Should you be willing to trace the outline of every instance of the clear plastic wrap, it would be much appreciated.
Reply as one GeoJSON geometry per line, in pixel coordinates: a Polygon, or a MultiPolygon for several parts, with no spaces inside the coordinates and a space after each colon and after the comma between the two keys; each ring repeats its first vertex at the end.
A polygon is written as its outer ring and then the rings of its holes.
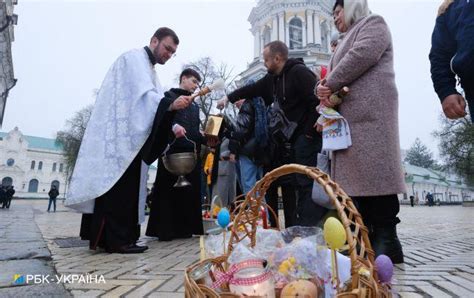
{"type": "Polygon", "coordinates": [[[319,236],[323,237],[322,234],[322,229],[315,227],[298,226],[294,226],[285,229],[281,231],[281,234],[285,242],[288,243],[292,242],[295,238],[306,238],[312,236],[319,236]]]}
{"type": "Polygon", "coordinates": [[[220,233],[216,235],[209,234],[205,239],[204,244],[206,256],[206,258],[215,258],[227,253],[227,249],[229,241],[231,234],[230,232],[226,232],[225,239],[225,245],[224,242],[224,238],[223,233],[220,233]],[[224,249],[225,247],[225,251],[224,253],[224,249]]]}

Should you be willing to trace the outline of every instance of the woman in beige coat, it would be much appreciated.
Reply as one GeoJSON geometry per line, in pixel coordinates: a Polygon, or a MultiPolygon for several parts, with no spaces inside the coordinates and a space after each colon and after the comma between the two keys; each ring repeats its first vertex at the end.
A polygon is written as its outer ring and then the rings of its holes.
{"type": "Polygon", "coordinates": [[[333,106],[328,100],[329,95],[345,86],[350,87],[350,93],[337,108],[347,120],[351,129],[352,146],[347,149],[333,152],[331,176],[355,201],[370,232],[370,238],[376,255],[384,254],[390,257],[394,263],[403,263],[403,253],[396,231],[396,224],[400,222],[397,216],[399,209],[397,194],[406,192],[401,166],[398,123],[398,97],[393,66],[393,48],[389,28],[382,17],[369,12],[366,0],[337,0],[333,11],[336,28],[344,35],[338,45],[330,62],[330,72],[325,82],[317,87],[317,94],[322,103],[329,107],[333,106]]]}

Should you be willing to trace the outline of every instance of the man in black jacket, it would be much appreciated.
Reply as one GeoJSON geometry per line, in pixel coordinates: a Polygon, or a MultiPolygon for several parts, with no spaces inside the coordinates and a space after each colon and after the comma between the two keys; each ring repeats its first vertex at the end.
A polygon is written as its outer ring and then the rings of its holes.
{"type": "Polygon", "coordinates": [[[55,185],[52,185],[50,191],[48,192],[49,198],[49,200],[47,212],[50,212],[51,204],[53,204],[53,211],[56,212],[56,198],[58,197],[59,193],[55,185]]]}
{"type": "Polygon", "coordinates": [[[13,185],[11,185],[7,187],[6,194],[6,208],[9,209],[10,207],[11,201],[13,197],[14,193],[15,195],[15,190],[13,185]]]}
{"type": "MultiPolygon", "coordinates": [[[[264,63],[269,73],[254,84],[245,86],[234,91],[227,96],[227,100],[233,103],[242,98],[248,98],[262,97],[267,107],[277,100],[288,120],[296,123],[297,127],[289,142],[290,148],[289,162],[312,166],[315,166],[317,155],[321,148],[322,142],[321,135],[312,128],[318,116],[314,108],[320,103],[314,94],[316,79],[314,74],[300,59],[288,59],[288,47],[282,41],[273,41],[266,45],[263,52],[264,63]]],[[[316,225],[327,210],[315,204],[311,198],[311,194],[313,181],[306,176],[297,174],[292,179],[292,184],[295,188],[298,195],[296,224],[309,226],[316,225]]],[[[224,105],[226,100],[218,102],[218,107],[224,105]]]]}
{"type": "Polygon", "coordinates": [[[432,36],[432,47],[429,55],[433,85],[442,103],[443,111],[447,118],[452,119],[460,118],[466,116],[466,100],[469,107],[471,119],[474,123],[474,13],[474,2],[467,0],[447,0],[441,5],[432,36]],[[464,90],[464,97],[460,95],[456,88],[456,75],[459,79],[461,85],[464,90]]]}

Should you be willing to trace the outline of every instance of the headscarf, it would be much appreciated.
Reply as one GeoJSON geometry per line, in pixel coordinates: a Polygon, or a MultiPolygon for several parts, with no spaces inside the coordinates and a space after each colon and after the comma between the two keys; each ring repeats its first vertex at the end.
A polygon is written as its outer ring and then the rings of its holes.
{"type": "Polygon", "coordinates": [[[366,17],[367,16],[371,13],[368,6],[367,0],[344,0],[344,16],[345,20],[344,20],[347,27],[348,28],[356,22],[362,18],[366,17]]]}

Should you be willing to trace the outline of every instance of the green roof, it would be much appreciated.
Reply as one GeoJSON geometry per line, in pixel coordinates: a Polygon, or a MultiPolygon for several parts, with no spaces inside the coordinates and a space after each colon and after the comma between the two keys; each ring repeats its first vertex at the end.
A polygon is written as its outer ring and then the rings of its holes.
{"type": "Polygon", "coordinates": [[[469,189],[469,187],[462,182],[460,178],[454,175],[447,173],[424,168],[412,165],[407,163],[402,163],[405,171],[405,181],[408,183],[414,182],[415,183],[424,183],[456,187],[461,188],[465,188],[469,189]]]}
{"type": "MultiPolygon", "coordinates": [[[[40,149],[54,151],[63,151],[63,148],[61,144],[56,143],[55,139],[46,138],[31,136],[23,135],[24,139],[27,141],[29,150],[30,149],[40,149]]],[[[4,132],[0,132],[0,138],[4,139],[9,134],[4,132]]]]}

